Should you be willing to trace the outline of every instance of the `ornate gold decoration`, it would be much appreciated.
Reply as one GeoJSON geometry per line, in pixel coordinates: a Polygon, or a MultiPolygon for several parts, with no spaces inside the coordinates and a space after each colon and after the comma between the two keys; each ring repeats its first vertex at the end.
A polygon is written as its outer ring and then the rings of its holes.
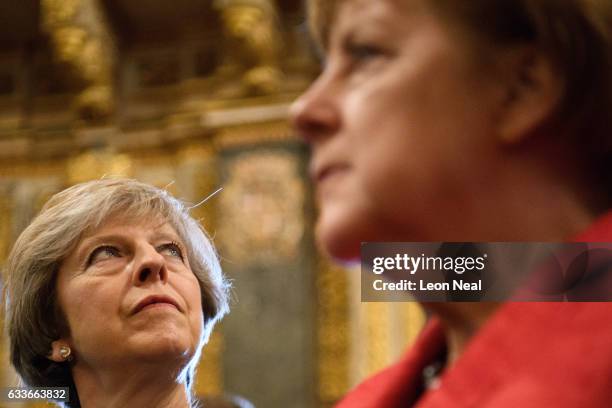
{"type": "Polygon", "coordinates": [[[44,0],[41,4],[41,17],[43,31],[49,35],[57,61],[71,70],[76,80],[84,84],[84,89],[75,101],[77,110],[83,119],[104,119],[112,114],[114,107],[114,100],[112,82],[112,76],[114,57],[111,46],[105,45],[110,43],[110,32],[101,16],[101,11],[98,4],[92,1],[68,0],[44,0]]]}
{"type": "Polygon", "coordinates": [[[41,10],[45,18],[43,20],[44,28],[56,27],[63,24],[70,22],[75,16],[79,6],[80,6],[80,0],[41,0],[41,10]]]}
{"type": "Polygon", "coordinates": [[[228,43],[228,59],[221,70],[227,77],[239,73],[242,77],[243,92],[247,94],[268,94],[278,92],[282,81],[282,74],[279,64],[280,41],[281,35],[278,29],[276,11],[272,3],[268,0],[226,0],[217,2],[217,7],[221,8],[221,14],[228,43]]]}
{"type": "Polygon", "coordinates": [[[297,157],[289,152],[266,150],[260,150],[241,154],[229,161],[227,169],[227,179],[219,199],[221,210],[218,228],[222,246],[225,250],[225,256],[233,261],[247,263],[289,261],[297,257],[304,230],[304,211],[305,185],[299,173],[297,157]]]}
{"type": "Polygon", "coordinates": [[[56,58],[61,62],[66,63],[70,63],[75,60],[78,60],[84,49],[87,42],[88,33],[84,29],[73,26],[69,26],[65,27],[56,28],[52,33],[56,52],[56,58]]]}
{"type": "Polygon", "coordinates": [[[349,388],[349,362],[350,340],[348,325],[349,321],[349,305],[347,289],[348,281],[346,271],[333,265],[326,259],[320,259],[316,281],[318,306],[316,311],[317,331],[317,385],[318,397],[323,406],[330,406],[344,395],[349,388]]]}
{"type": "Polygon", "coordinates": [[[114,109],[113,104],[113,94],[111,86],[107,85],[92,85],[80,93],[76,99],[76,103],[79,111],[82,118],[87,118],[89,119],[106,117],[110,115],[114,109]]]}

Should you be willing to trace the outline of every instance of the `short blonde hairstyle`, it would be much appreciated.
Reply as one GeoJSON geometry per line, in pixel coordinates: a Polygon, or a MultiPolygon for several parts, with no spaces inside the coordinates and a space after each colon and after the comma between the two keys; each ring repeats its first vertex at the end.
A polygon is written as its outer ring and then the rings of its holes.
{"type": "MultiPolygon", "coordinates": [[[[47,358],[51,351],[51,343],[68,332],[66,320],[58,304],[56,290],[56,278],[63,260],[74,250],[84,233],[95,230],[112,218],[140,220],[149,217],[166,221],[174,228],[186,246],[189,263],[200,285],[204,323],[203,344],[217,321],[229,311],[228,298],[229,284],[224,278],[215,249],[200,224],[189,215],[187,207],[164,190],[130,179],[104,179],[75,185],[53,196],[45,205],[39,214],[21,234],[8,257],[5,270],[6,324],[10,340],[11,361],[24,382],[31,386],[50,387],[71,387],[71,396],[76,395],[78,400],[67,405],[73,407],[79,407],[78,398],[68,363],[55,363],[47,358]]],[[[188,371],[186,384],[189,388],[197,360],[188,371]]]]}

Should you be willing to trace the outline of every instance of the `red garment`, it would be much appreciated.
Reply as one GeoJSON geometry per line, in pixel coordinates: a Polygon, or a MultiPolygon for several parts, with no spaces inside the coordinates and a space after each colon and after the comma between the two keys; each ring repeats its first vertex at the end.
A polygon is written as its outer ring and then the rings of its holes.
{"type": "MultiPolygon", "coordinates": [[[[440,387],[423,395],[416,404],[417,408],[477,407],[482,408],[612,408],[612,303],[506,303],[492,317],[471,341],[452,367],[446,370],[441,379],[440,387]]],[[[445,347],[444,335],[440,323],[434,319],[427,326],[402,360],[359,385],[338,404],[335,408],[408,408],[418,396],[422,380],[422,371],[445,347]]],[[[575,242],[612,242],[612,211],[586,232],[576,237],[575,242]]]]}

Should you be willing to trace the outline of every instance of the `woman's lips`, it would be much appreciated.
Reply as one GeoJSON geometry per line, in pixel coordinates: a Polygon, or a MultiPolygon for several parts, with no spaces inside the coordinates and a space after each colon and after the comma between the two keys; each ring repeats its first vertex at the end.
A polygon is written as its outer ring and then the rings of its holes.
{"type": "Polygon", "coordinates": [[[141,311],[152,309],[161,308],[170,308],[175,310],[179,310],[173,305],[168,303],[155,303],[147,305],[140,310],[141,311]]]}
{"type": "Polygon", "coordinates": [[[323,183],[325,181],[341,174],[347,171],[349,167],[347,164],[334,164],[330,165],[323,166],[315,172],[315,176],[314,179],[317,184],[323,183]]]}
{"type": "Polygon", "coordinates": [[[137,314],[143,310],[152,308],[167,307],[173,308],[181,312],[181,309],[176,301],[172,298],[168,296],[162,295],[153,295],[145,298],[140,301],[133,310],[133,314],[137,314]]]}

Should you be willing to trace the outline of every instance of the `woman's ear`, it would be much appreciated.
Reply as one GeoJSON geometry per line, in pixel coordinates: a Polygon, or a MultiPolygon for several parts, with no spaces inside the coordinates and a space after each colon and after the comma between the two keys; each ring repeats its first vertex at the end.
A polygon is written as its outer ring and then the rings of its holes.
{"type": "Polygon", "coordinates": [[[500,141],[505,144],[515,144],[524,141],[533,131],[544,123],[556,110],[561,100],[564,90],[563,82],[549,59],[531,47],[525,47],[512,51],[503,57],[502,67],[504,86],[504,92],[499,120],[497,124],[500,141]]]}
{"type": "Polygon", "coordinates": [[[67,341],[63,339],[52,341],[51,347],[52,346],[50,355],[47,358],[55,362],[60,363],[73,360],[72,350],[67,341]]]}

